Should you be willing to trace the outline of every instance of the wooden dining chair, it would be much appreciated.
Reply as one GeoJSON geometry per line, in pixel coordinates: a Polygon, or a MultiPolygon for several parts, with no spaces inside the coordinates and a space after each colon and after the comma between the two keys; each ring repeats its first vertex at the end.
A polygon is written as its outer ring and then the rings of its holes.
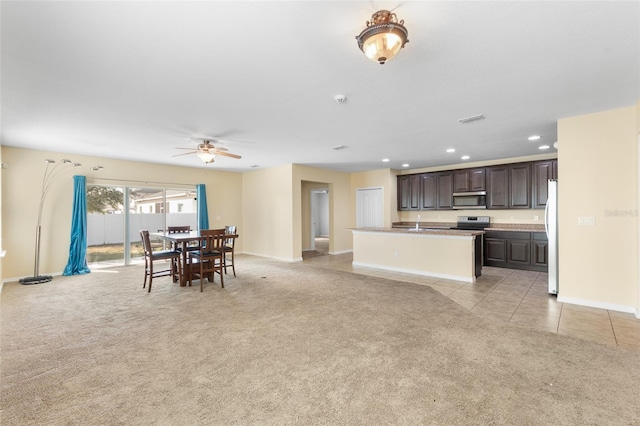
{"type": "Polygon", "coordinates": [[[180,233],[189,232],[191,231],[191,227],[189,226],[168,226],[167,228],[167,232],[171,234],[172,233],[180,233]]]}
{"type": "Polygon", "coordinates": [[[231,266],[234,277],[236,276],[235,267],[234,248],[235,244],[235,240],[237,237],[237,227],[234,225],[230,226],[225,226],[225,239],[223,247],[224,255],[224,269],[225,275],[227,272],[227,267],[231,266]]]}
{"type": "Polygon", "coordinates": [[[201,230],[198,250],[190,251],[187,260],[189,273],[188,278],[189,286],[192,286],[192,279],[194,271],[199,271],[201,293],[203,290],[204,278],[205,274],[211,277],[211,282],[214,282],[216,273],[220,275],[221,287],[224,288],[223,267],[224,269],[224,252],[223,247],[225,238],[224,229],[217,229],[213,230],[201,230]],[[199,268],[194,270],[196,263],[199,268]]]}
{"type": "Polygon", "coordinates": [[[153,251],[148,230],[141,230],[140,233],[142,241],[145,261],[145,273],[143,285],[144,289],[146,286],[147,277],[149,277],[149,284],[148,291],[150,294],[153,278],[165,276],[172,276],[174,282],[180,279],[182,273],[181,256],[181,252],[174,250],[153,251]],[[169,261],[168,268],[154,269],[154,263],[161,261],[169,261]],[[176,271],[178,275],[176,277],[176,271]]]}

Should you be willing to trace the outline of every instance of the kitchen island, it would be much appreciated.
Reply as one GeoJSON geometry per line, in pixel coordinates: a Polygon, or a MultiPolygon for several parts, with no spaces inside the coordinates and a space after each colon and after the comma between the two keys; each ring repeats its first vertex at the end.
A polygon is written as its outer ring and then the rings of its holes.
{"type": "Polygon", "coordinates": [[[400,272],[468,282],[474,282],[481,272],[482,264],[482,236],[485,231],[477,231],[438,229],[367,228],[353,228],[353,265],[376,268],[400,272]]]}

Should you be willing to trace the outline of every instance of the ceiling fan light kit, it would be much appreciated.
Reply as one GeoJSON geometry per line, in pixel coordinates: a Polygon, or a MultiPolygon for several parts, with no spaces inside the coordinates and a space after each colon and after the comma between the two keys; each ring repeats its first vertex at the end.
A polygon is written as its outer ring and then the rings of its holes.
{"type": "Polygon", "coordinates": [[[214,161],[214,154],[207,152],[198,152],[197,155],[205,164],[213,163],[214,161]]]}
{"type": "Polygon", "coordinates": [[[189,148],[176,148],[179,149],[187,149],[191,151],[181,154],[177,154],[173,157],[185,155],[195,154],[206,164],[213,163],[216,155],[224,156],[240,160],[241,156],[227,152],[228,150],[223,147],[216,147],[212,144],[212,140],[204,139],[202,143],[198,144],[197,148],[193,150],[189,148]]]}
{"type": "Polygon", "coordinates": [[[383,64],[388,60],[394,58],[405,45],[408,41],[408,32],[404,25],[404,20],[398,21],[396,14],[386,10],[379,10],[372,15],[371,20],[366,22],[366,27],[356,38],[359,47],[368,59],[383,64]]]}

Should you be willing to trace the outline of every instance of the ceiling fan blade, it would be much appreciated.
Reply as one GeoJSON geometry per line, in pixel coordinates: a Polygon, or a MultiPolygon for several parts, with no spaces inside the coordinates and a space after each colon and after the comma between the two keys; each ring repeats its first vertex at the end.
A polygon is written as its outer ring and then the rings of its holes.
{"type": "Polygon", "coordinates": [[[179,147],[175,147],[175,149],[188,150],[194,151],[193,150],[195,149],[191,148],[179,147]]]}
{"type": "Polygon", "coordinates": [[[188,152],[174,155],[171,157],[174,157],[186,155],[194,154],[198,152],[199,151],[190,151],[192,152],[188,152]]]}
{"type": "Polygon", "coordinates": [[[228,149],[223,147],[219,147],[221,146],[213,147],[212,145],[212,148],[218,151],[228,151],[228,149]]]}
{"type": "Polygon", "coordinates": [[[214,154],[228,157],[238,159],[243,158],[239,155],[225,152],[217,152],[217,150],[214,150],[214,154]]]}

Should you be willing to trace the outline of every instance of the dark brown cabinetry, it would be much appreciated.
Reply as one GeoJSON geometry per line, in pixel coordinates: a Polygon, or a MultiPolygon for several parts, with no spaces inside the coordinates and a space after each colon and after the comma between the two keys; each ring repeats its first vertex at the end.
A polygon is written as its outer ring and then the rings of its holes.
{"type": "Polygon", "coordinates": [[[545,208],[547,196],[547,180],[557,178],[557,160],[543,160],[545,161],[518,163],[492,166],[484,168],[475,168],[407,175],[398,175],[398,210],[402,211],[411,210],[453,209],[453,193],[460,192],[486,191],[486,209],[514,209],[545,208]]]}
{"type": "Polygon", "coordinates": [[[548,195],[548,179],[557,179],[557,160],[547,160],[532,163],[532,204],[533,208],[545,208],[548,195]]]}
{"type": "Polygon", "coordinates": [[[453,209],[453,172],[437,172],[437,186],[438,190],[437,197],[437,209],[453,209]]]}
{"type": "Polygon", "coordinates": [[[507,209],[509,204],[508,197],[509,192],[508,177],[508,166],[494,166],[486,169],[487,191],[486,203],[488,209],[507,209]]]}
{"type": "Polygon", "coordinates": [[[487,191],[487,209],[512,209],[531,208],[531,167],[530,163],[519,163],[515,164],[489,167],[486,169],[487,191]]]}
{"type": "Polygon", "coordinates": [[[547,261],[548,254],[547,239],[545,233],[532,232],[498,231],[487,231],[484,238],[484,266],[490,266],[539,271],[547,271],[548,262],[547,261]]]}
{"type": "Polygon", "coordinates": [[[422,210],[434,210],[438,208],[437,185],[437,173],[426,173],[420,175],[421,179],[421,190],[422,200],[421,202],[422,210]]]}
{"type": "Polygon", "coordinates": [[[406,175],[404,176],[399,176],[397,182],[398,190],[398,210],[404,211],[409,210],[419,210],[421,198],[420,176],[418,175],[406,175]]]}
{"type": "Polygon", "coordinates": [[[486,188],[486,168],[476,168],[474,169],[463,169],[454,171],[454,185],[453,192],[463,192],[484,191],[486,188]]]}
{"type": "Polygon", "coordinates": [[[509,166],[509,208],[515,209],[518,208],[531,208],[531,167],[530,163],[513,164],[509,166]]]}

